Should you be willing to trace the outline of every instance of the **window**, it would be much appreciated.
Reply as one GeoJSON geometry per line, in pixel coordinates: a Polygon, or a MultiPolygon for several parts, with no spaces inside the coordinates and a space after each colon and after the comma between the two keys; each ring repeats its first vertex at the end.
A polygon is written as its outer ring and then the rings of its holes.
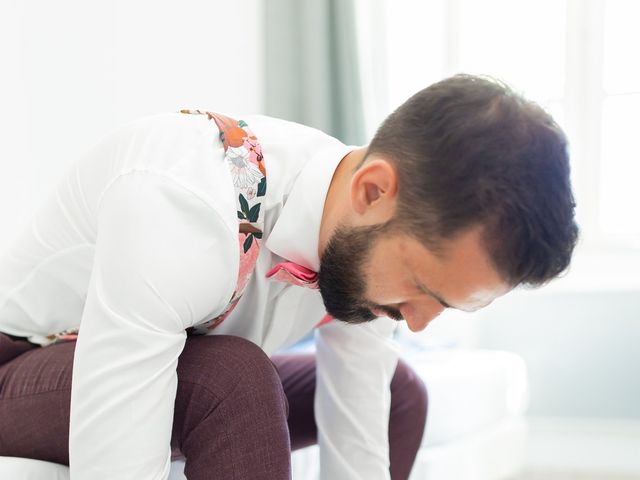
{"type": "Polygon", "coordinates": [[[604,234],[611,239],[634,241],[636,245],[640,244],[640,215],[637,210],[640,206],[640,189],[638,185],[640,178],[640,123],[637,118],[640,113],[640,34],[637,23],[640,16],[640,2],[633,0],[608,0],[604,5],[603,50],[602,123],[602,137],[599,217],[600,226],[604,234]]]}
{"type": "Polygon", "coordinates": [[[584,247],[595,250],[628,250],[640,248],[640,147],[640,122],[637,118],[640,108],[640,29],[636,27],[640,14],[640,2],[632,0],[427,0],[418,2],[409,0],[379,0],[373,3],[363,0],[356,3],[360,14],[378,23],[364,33],[370,41],[362,41],[364,82],[369,84],[365,91],[375,99],[375,107],[367,115],[370,136],[387,113],[424,86],[457,72],[490,74],[504,80],[548,110],[568,134],[571,144],[572,172],[584,247]],[[376,71],[372,73],[370,65],[376,65],[376,71]]]}

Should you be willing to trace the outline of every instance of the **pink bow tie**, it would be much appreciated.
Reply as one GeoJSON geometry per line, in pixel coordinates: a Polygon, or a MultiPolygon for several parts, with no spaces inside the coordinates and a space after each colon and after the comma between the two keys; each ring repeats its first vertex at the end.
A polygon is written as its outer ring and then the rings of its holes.
{"type": "Polygon", "coordinates": [[[290,262],[280,262],[265,275],[268,278],[307,288],[318,289],[318,276],[316,272],[296,263],[290,262]]]}
{"type": "MultiPolygon", "coordinates": [[[[318,280],[318,273],[294,262],[280,262],[266,274],[266,277],[279,281],[306,288],[319,289],[318,280]]],[[[327,313],[316,326],[316,328],[332,321],[333,317],[327,313]]]]}

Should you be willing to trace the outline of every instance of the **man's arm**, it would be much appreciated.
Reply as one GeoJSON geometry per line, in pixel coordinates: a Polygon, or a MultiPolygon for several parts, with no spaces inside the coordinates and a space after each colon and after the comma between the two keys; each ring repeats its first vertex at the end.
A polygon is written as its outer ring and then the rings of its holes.
{"type": "Polygon", "coordinates": [[[104,194],[99,208],[95,259],[75,354],[71,401],[70,444],[70,470],[72,480],[162,480],[168,477],[170,465],[170,439],[177,382],[176,365],[186,339],[185,329],[218,313],[226,304],[235,286],[238,264],[237,234],[232,233],[213,208],[171,179],[149,172],[133,172],[117,179],[104,194]]]}
{"type": "Polygon", "coordinates": [[[352,325],[334,321],[316,330],[317,366],[317,378],[315,410],[320,450],[321,478],[336,480],[358,479],[377,480],[389,479],[389,450],[388,437],[390,398],[390,384],[397,364],[398,354],[390,338],[397,322],[386,318],[381,318],[368,324],[352,325]]]}

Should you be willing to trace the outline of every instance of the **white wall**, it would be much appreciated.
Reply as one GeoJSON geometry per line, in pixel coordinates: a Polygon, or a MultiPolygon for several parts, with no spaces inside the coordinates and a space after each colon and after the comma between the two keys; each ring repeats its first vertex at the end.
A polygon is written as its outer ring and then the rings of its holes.
{"type": "Polygon", "coordinates": [[[26,224],[29,217],[68,164],[103,135],[120,124],[140,116],[191,107],[231,112],[261,112],[263,108],[262,21],[263,0],[239,0],[232,2],[204,0],[183,0],[176,2],[165,0],[114,0],[99,2],[76,0],[1,0],[0,5],[0,236],[0,253],[8,245],[17,229],[26,224]]]}
{"type": "Polygon", "coordinates": [[[635,256],[601,256],[596,260],[588,260],[579,252],[574,265],[568,276],[539,290],[514,292],[480,312],[474,324],[476,346],[514,351],[525,359],[529,375],[531,400],[528,413],[530,429],[526,463],[532,470],[584,472],[592,473],[594,478],[613,478],[614,473],[624,478],[640,478],[640,348],[640,270],[635,256]]]}

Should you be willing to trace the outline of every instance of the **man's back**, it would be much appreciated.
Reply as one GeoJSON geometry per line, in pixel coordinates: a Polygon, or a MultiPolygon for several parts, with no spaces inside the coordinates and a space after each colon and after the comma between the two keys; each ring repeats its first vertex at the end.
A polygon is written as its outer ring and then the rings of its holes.
{"type": "MultiPolygon", "coordinates": [[[[163,190],[167,201],[182,207],[185,218],[193,228],[207,224],[211,235],[215,229],[228,240],[229,262],[225,272],[210,272],[226,279],[225,292],[233,288],[237,258],[237,227],[235,194],[229,170],[222,160],[223,150],[215,124],[202,115],[172,113],[146,117],[123,126],[109,135],[71,166],[45,204],[37,211],[28,229],[20,234],[12,248],[0,259],[0,331],[28,338],[33,342],[45,345],[52,341],[46,336],[79,327],[94,262],[99,210],[106,193],[133,181],[142,182],[130,208],[150,202],[147,190],[163,190]]],[[[261,140],[268,156],[266,162],[270,170],[268,195],[264,206],[267,211],[265,241],[272,229],[299,171],[309,160],[312,146],[342,145],[319,131],[289,122],[261,116],[247,116],[253,129],[265,134],[261,140]]],[[[162,223],[167,222],[160,203],[148,205],[149,227],[162,235],[162,223]]],[[[185,245],[175,237],[162,256],[177,252],[185,245]]],[[[256,325],[253,342],[262,343],[263,326],[256,325]]],[[[192,242],[197,235],[207,235],[203,230],[194,234],[187,240],[192,242]]],[[[178,277],[182,272],[174,270],[166,273],[178,277]]],[[[159,236],[152,243],[161,244],[159,236]]],[[[212,290],[216,287],[209,281],[212,290]]]]}
{"type": "MultiPolygon", "coordinates": [[[[47,200],[36,213],[27,230],[20,235],[12,248],[2,259],[0,265],[0,330],[18,336],[30,337],[32,342],[47,344],[46,335],[77,327],[82,314],[94,257],[98,228],[97,219],[101,201],[106,190],[120,178],[132,174],[161,176],[194,189],[198,179],[206,177],[197,173],[206,173],[215,178],[225,174],[220,162],[204,162],[205,158],[213,159],[216,147],[214,132],[204,119],[171,114],[147,117],[124,126],[110,134],[71,166],[47,200]]],[[[229,205],[233,210],[231,185],[225,190],[223,181],[216,189],[202,187],[201,195],[223,213],[229,205]]],[[[230,218],[229,228],[235,227],[230,218]]]]}

